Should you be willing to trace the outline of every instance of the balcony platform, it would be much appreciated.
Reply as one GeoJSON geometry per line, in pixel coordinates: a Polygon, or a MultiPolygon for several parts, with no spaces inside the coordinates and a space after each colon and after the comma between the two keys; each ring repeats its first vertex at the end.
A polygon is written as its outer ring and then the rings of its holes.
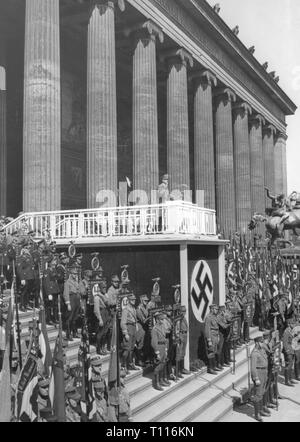
{"type": "Polygon", "coordinates": [[[203,208],[191,203],[183,201],[171,201],[163,204],[140,206],[134,206],[92,209],[73,211],[67,211],[28,213],[22,215],[5,227],[7,234],[11,234],[19,230],[26,232],[31,231],[35,240],[39,240],[48,235],[56,242],[57,246],[66,246],[72,241],[79,246],[99,246],[118,245],[182,243],[193,242],[208,244],[221,244],[216,232],[216,218],[215,211],[203,208]]]}

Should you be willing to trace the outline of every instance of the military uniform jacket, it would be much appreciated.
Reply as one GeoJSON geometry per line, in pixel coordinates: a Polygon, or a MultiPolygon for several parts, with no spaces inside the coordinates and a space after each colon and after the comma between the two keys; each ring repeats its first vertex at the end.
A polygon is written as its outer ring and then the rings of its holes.
{"type": "Polygon", "coordinates": [[[141,327],[145,328],[147,325],[147,320],[149,317],[149,313],[147,307],[144,307],[141,303],[137,308],[136,310],[137,322],[143,326],[141,327]]]}
{"type": "Polygon", "coordinates": [[[31,256],[26,254],[27,255],[22,255],[18,258],[17,263],[17,272],[20,279],[21,280],[33,280],[36,278],[35,265],[33,260],[31,256]]]}
{"type": "Polygon", "coordinates": [[[101,311],[101,310],[106,309],[107,301],[104,294],[98,294],[94,296],[94,313],[98,320],[100,321],[102,320],[101,311]]]}
{"type": "Polygon", "coordinates": [[[286,328],[283,334],[282,340],[283,344],[283,352],[288,355],[289,354],[294,354],[295,352],[292,347],[292,344],[293,336],[291,331],[290,328],[286,328]]]}
{"type": "Polygon", "coordinates": [[[121,323],[121,328],[124,335],[128,334],[127,324],[128,325],[135,325],[136,327],[137,321],[136,309],[131,305],[129,304],[122,310],[121,323]]]}
{"type": "Polygon", "coordinates": [[[156,324],[153,328],[151,332],[151,345],[155,353],[160,355],[161,356],[165,355],[165,354],[167,347],[167,341],[165,333],[165,327],[162,325],[156,324]]]}
{"type": "Polygon", "coordinates": [[[79,295],[83,294],[81,292],[80,286],[78,282],[73,280],[69,278],[65,283],[64,287],[64,291],[63,296],[65,303],[71,302],[70,301],[70,295],[79,295]]]}
{"type": "Polygon", "coordinates": [[[66,422],[80,422],[81,420],[80,416],[71,406],[67,405],[66,408],[66,422]]]}
{"type": "Polygon", "coordinates": [[[48,269],[44,272],[43,285],[43,286],[46,296],[52,295],[60,293],[60,289],[56,278],[56,272],[52,270],[48,269]]]}
{"type": "Polygon", "coordinates": [[[217,321],[219,325],[220,329],[221,332],[223,333],[228,329],[230,325],[230,321],[228,322],[224,312],[217,314],[217,321]]]}
{"type": "Polygon", "coordinates": [[[251,359],[251,376],[253,381],[261,379],[260,378],[260,371],[265,369],[266,371],[268,368],[268,357],[266,352],[264,349],[260,349],[254,348],[251,354],[250,361],[251,359]]]}
{"type": "Polygon", "coordinates": [[[118,289],[112,286],[110,286],[107,292],[108,302],[109,307],[115,307],[117,303],[118,295],[120,292],[120,288],[118,289]]]}
{"type": "Polygon", "coordinates": [[[65,281],[65,274],[66,270],[64,265],[62,264],[58,264],[56,267],[57,281],[61,284],[63,284],[65,281]]]}
{"type": "Polygon", "coordinates": [[[216,315],[208,314],[205,320],[204,330],[205,336],[208,342],[214,342],[219,339],[219,326],[216,315]]]}

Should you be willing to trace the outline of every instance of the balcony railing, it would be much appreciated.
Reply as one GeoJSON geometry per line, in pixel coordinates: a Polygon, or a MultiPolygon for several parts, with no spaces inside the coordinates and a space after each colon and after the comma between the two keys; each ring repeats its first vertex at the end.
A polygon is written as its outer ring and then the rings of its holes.
{"type": "Polygon", "coordinates": [[[194,204],[182,201],[171,201],[163,204],[140,206],[105,208],[70,211],[27,213],[13,221],[5,227],[7,233],[11,234],[20,229],[32,231],[36,239],[44,237],[45,231],[49,231],[53,240],[63,240],[118,237],[137,237],[153,235],[193,235],[216,236],[216,222],[215,211],[198,207],[194,204]]]}

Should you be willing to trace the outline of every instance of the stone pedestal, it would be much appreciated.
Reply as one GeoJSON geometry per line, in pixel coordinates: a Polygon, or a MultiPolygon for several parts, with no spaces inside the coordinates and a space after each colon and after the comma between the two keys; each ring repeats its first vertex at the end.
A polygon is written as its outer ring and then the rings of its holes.
{"type": "Polygon", "coordinates": [[[59,0],[26,0],[25,34],[25,58],[24,81],[24,119],[23,142],[23,210],[28,212],[33,211],[42,211],[59,210],[61,202],[61,97],[60,74],[60,39],[59,16],[59,0]]]}
{"type": "Polygon", "coordinates": [[[216,184],[217,206],[217,224],[221,232],[225,232],[225,237],[229,238],[230,233],[236,232],[236,214],[235,193],[234,170],[233,141],[232,112],[232,102],[236,102],[236,96],[230,89],[226,88],[215,92],[216,101],[215,102],[216,108],[215,119],[216,141],[216,184]]]}
{"type": "Polygon", "coordinates": [[[6,90],[0,90],[0,215],[7,215],[7,204],[6,200],[7,196],[7,155],[6,132],[6,90]]]}
{"type": "Polygon", "coordinates": [[[274,170],[275,190],[275,194],[279,194],[286,193],[285,191],[286,187],[286,183],[284,183],[284,179],[286,182],[286,171],[284,170],[286,166],[286,157],[284,160],[286,142],[287,138],[286,134],[281,133],[275,138],[274,155],[274,170]]]}
{"type": "Polygon", "coordinates": [[[151,191],[157,189],[159,182],[158,126],[157,101],[157,80],[156,57],[156,41],[163,43],[164,38],[161,29],[156,26],[153,22],[148,21],[137,28],[127,33],[132,33],[134,39],[133,72],[133,182],[135,190],[142,190],[146,192],[150,202],[151,191]]]}
{"type": "Polygon", "coordinates": [[[193,75],[195,78],[194,121],[194,168],[196,199],[196,203],[201,204],[197,199],[197,191],[204,191],[204,207],[215,210],[215,177],[214,154],[214,139],[213,116],[212,93],[212,85],[216,86],[217,82],[216,77],[210,72],[206,70],[193,75]]]}
{"type": "Polygon", "coordinates": [[[89,208],[97,207],[97,195],[99,191],[108,190],[117,193],[117,126],[116,81],[115,36],[115,6],[117,2],[123,11],[125,3],[113,1],[98,1],[92,11],[88,27],[87,77],[87,149],[88,153],[87,166],[88,185],[87,198],[89,208]]]}
{"type": "Polygon", "coordinates": [[[234,155],[235,177],[236,207],[236,216],[237,230],[246,234],[248,230],[248,225],[251,218],[251,196],[250,173],[250,143],[249,138],[248,115],[251,115],[252,111],[251,107],[246,103],[238,103],[234,108],[234,155]]]}
{"type": "MultiPolygon", "coordinates": [[[[276,131],[275,127],[271,125],[268,125],[263,127],[263,144],[264,166],[264,175],[265,187],[269,189],[271,194],[274,194],[275,190],[275,183],[274,160],[274,135],[276,131]]],[[[265,199],[266,207],[269,207],[271,204],[271,202],[266,195],[265,199]]]]}
{"type": "Polygon", "coordinates": [[[262,132],[262,128],[265,123],[265,119],[260,115],[254,115],[250,120],[250,163],[251,185],[251,201],[252,215],[257,212],[258,213],[264,214],[265,210],[265,200],[264,177],[264,159],[263,155],[262,132]]]}
{"type": "Polygon", "coordinates": [[[170,185],[171,190],[179,189],[181,190],[186,186],[190,190],[190,174],[189,151],[189,136],[188,105],[187,74],[188,65],[193,66],[193,61],[192,56],[183,49],[178,50],[167,54],[167,59],[169,72],[167,86],[167,163],[170,185]]]}

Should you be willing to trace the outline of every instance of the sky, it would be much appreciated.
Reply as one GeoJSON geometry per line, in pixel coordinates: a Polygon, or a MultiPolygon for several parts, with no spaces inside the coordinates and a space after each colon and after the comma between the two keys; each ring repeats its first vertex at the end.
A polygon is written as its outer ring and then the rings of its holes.
{"type": "MultiPolygon", "coordinates": [[[[225,22],[232,28],[239,24],[240,31],[238,37],[248,47],[254,45],[256,49],[255,56],[260,63],[269,62],[268,72],[275,70],[280,77],[279,85],[299,108],[300,106],[300,0],[207,0],[212,6],[218,2],[221,8],[220,15],[225,22]]],[[[300,192],[300,147],[299,143],[300,123],[300,108],[293,117],[287,117],[287,132],[288,136],[287,147],[287,162],[288,192],[295,190],[300,192]]]]}

